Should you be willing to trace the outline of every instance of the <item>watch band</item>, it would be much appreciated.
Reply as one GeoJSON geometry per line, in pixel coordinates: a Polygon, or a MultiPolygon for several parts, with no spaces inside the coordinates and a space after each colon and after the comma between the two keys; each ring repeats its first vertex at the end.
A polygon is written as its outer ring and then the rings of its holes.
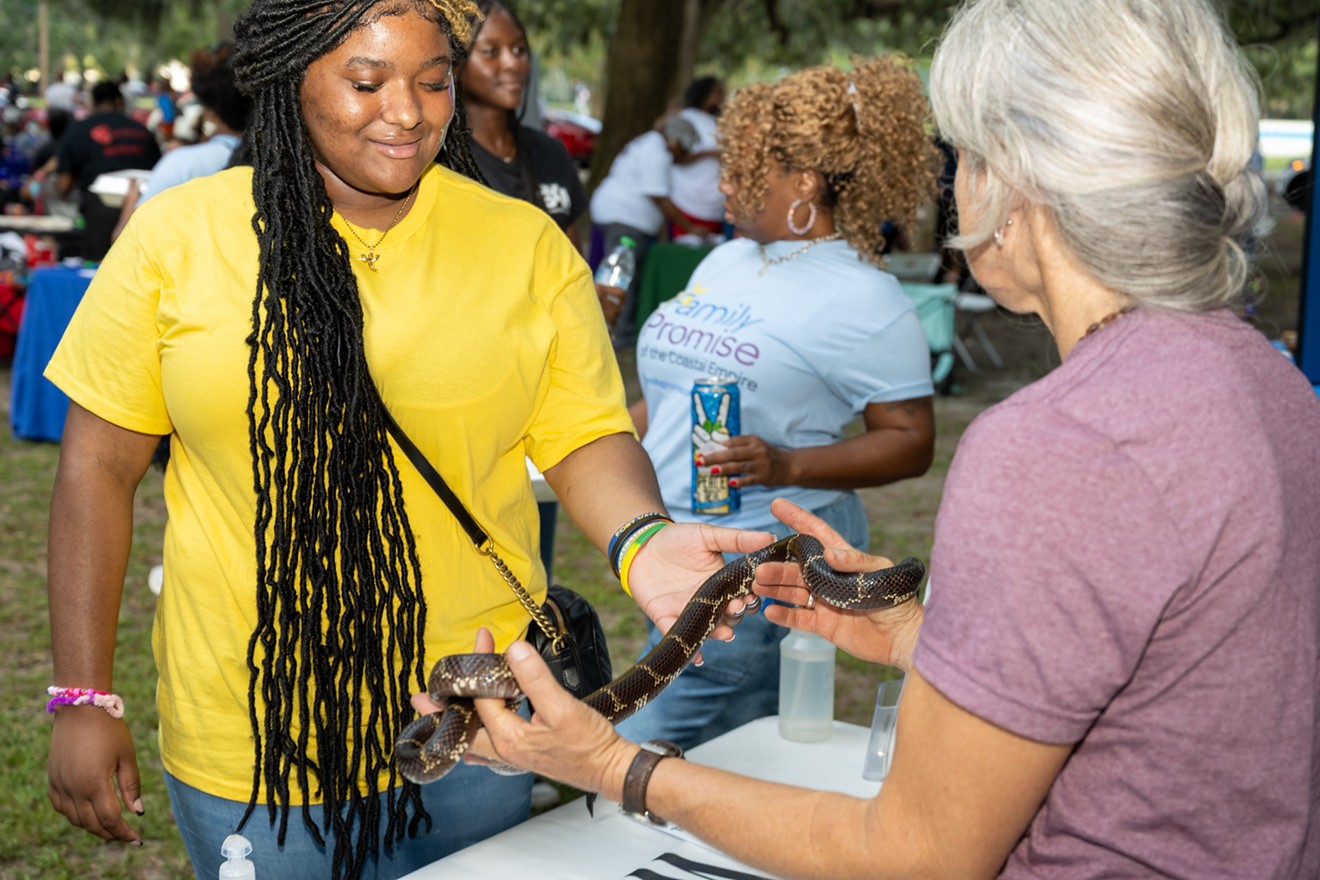
{"type": "Polygon", "coordinates": [[[671,742],[663,740],[651,740],[641,744],[641,749],[630,764],[624,779],[622,808],[625,813],[633,814],[644,818],[653,824],[660,825],[667,824],[665,820],[647,810],[645,805],[647,785],[655,768],[664,758],[683,758],[683,749],[671,742]]]}

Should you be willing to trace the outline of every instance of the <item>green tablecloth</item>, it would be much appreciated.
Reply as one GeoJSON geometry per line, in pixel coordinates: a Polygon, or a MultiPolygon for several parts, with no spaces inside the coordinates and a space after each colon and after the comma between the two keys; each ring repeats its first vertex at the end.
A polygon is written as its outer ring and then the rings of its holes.
{"type": "Polygon", "coordinates": [[[640,329],[649,315],[663,302],[673,297],[684,289],[694,269],[714,247],[707,245],[698,246],[669,243],[657,243],[648,250],[638,291],[638,299],[633,328],[640,329]]]}

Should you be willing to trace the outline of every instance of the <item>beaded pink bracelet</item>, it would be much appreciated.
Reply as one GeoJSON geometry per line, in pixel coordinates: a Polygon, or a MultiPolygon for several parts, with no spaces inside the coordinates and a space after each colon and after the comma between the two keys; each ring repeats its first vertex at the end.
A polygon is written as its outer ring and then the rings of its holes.
{"type": "Polygon", "coordinates": [[[46,711],[52,714],[59,706],[72,705],[91,705],[104,710],[113,718],[121,718],[125,712],[122,698],[118,695],[94,689],[70,688],[51,686],[46,689],[52,698],[47,704],[46,711]]]}

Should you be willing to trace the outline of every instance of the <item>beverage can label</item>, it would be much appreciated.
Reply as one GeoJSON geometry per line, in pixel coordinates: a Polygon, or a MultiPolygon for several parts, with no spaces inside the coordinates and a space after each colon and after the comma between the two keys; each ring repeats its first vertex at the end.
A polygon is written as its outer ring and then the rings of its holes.
{"type": "Polygon", "coordinates": [[[740,510],[740,496],[738,488],[729,486],[728,474],[712,474],[709,466],[698,466],[697,461],[700,454],[723,448],[730,438],[740,433],[740,397],[736,380],[724,377],[713,377],[696,380],[692,393],[692,508],[695,513],[714,515],[729,514],[740,510]]]}
{"type": "Polygon", "coordinates": [[[53,265],[56,260],[56,253],[53,239],[48,237],[29,234],[23,237],[26,250],[26,262],[29,270],[53,265]]]}

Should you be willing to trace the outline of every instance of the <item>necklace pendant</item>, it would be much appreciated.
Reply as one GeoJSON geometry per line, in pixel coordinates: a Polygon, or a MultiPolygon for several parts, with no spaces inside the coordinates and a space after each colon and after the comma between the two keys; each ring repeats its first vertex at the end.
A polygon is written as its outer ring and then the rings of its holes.
{"type": "Polygon", "coordinates": [[[358,256],[358,260],[367,264],[370,270],[374,272],[377,271],[375,265],[379,258],[373,251],[369,251],[366,253],[358,256]]]}

